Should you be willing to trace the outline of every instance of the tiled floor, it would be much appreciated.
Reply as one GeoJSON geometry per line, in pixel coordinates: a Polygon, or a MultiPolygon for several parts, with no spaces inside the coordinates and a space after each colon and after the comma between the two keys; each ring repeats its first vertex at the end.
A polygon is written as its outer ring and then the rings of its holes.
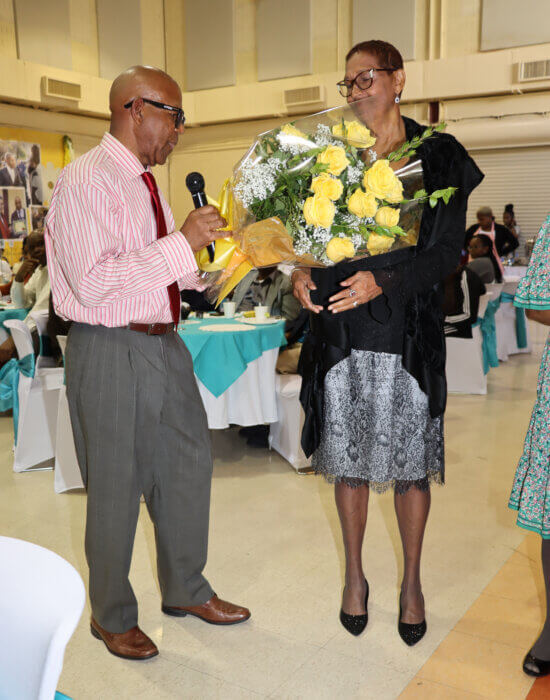
{"type": "MultiPolygon", "coordinates": [[[[473,698],[526,698],[533,684],[521,671],[522,657],[536,635],[542,619],[542,584],[538,561],[539,538],[516,528],[514,514],[506,508],[508,493],[532,407],[540,352],[515,358],[491,372],[487,397],[451,396],[446,421],[447,453],[447,486],[433,489],[433,503],[425,546],[423,578],[428,614],[428,634],[418,646],[409,650],[397,636],[397,594],[401,570],[400,547],[391,494],[372,497],[365,547],[367,574],[371,588],[369,627],[359,639],[348,635],[339,624],[343,553],[331,487],[315,477],[296,475],[278,455],[246,447],[234,430],[213,434],[215,459],[210,549],[207,574],[219,595],[251,607],[253,616],[249,623],[225,629],[212,627],[191,618],[179,619],[162,616],[155,574],[153,529],[144,508],[138,528],[131,577],[140,605],[140,624],[160,646],[160,656],[146,663],[127,662],[111,656],[89,633],[87,608],[68,647],[59,688],[76,700],[143,698],[372,698],[379,700],[401,697],[451,700],[473,698]]],[[[54,550],[74,564],[86,580],[86,568],[82,545],[85,498],[82,493],[54,495],[52,472],[14,474],[11,470],[11,421],[0,418],[0,533],[32,541],[54,550]]]]}

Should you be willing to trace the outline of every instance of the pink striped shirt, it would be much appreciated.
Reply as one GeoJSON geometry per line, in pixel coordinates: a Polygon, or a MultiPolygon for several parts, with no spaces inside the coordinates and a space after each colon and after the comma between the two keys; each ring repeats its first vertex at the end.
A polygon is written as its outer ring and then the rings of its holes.
{"type": "Polygon", "coordinates": [[[177,231],[170,207],[160,193],[169,235],[157,241],[156,222],[148,189],[140,174],[145,170],[138,158],[111,134],[106,133],[99,145],[64,168],[57,181],[46,220],[46,247],[53,300],[57,313],[64,318],[94,325],[113,327],[125,326],[130,322],[152,323],[172,321],[167,286],[177,279],[180,288],[198,288],[197,267],[193,252],[185,237],[177,231]]]}

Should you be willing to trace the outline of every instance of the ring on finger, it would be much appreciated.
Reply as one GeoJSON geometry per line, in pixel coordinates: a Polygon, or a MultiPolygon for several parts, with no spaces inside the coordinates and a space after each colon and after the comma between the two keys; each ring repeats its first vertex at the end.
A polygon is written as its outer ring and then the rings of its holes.
{"type": "Polygon", "coordinates": [[[352,297],[356,295],[357,293],[356,289],[350,288],[349,292],[349,296],[352,297]]]}
{"type": "Polygon", "coordinates": [[[358,302],[359,301],[355,300],[353,302],[353,307],[357,307],[358,306],[358,302]]]}

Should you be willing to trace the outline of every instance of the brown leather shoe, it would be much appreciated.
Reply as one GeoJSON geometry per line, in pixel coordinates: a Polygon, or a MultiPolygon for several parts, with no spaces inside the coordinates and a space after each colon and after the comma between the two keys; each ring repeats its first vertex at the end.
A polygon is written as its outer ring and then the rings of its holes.
{"type": "Polygon", "coordinates": [[[190,615],[197,617],[208,623],[218,625],[229,625],[241,623],[249,619],[251,614],[249,610],[220,599],[215,595],[205,603],[197,606],[188,606],[182,607],[162,605],[162,610],[165,614],[174,616],[183,617],[190,615]]]}
{"type": "Polygon", "coordinates": [[[134,627],[124,633],[111,633],[101,627],[92,616],[91,621],[91,632],[94,637],[103,641],[109,652],[114,655],[121,658],[133,660],[143,660],[151,658],[159,654],[158,648],[150,638],[137,626],[134,627]]]}

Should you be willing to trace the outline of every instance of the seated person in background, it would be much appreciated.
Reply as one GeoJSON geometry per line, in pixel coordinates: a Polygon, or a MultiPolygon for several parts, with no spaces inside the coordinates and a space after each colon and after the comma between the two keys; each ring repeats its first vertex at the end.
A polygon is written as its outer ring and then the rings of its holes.
{"type": "Polygon", "coordinates": [[[521,230],[515,218],[514,205],[511,203],[506,205],[503,214],[503,224],[518,240],[521,233],[521,230]]]}
{"type": "Polygon", "coordinates": [[[465,242],[464,246],[467,250],[471,239],[475,235],[480,234],[484,234],[490,237],[495,243],[497,253],[500,258],[513,252],[519,245],[518,239],[504,226],[495,222],[491,207],[481,207],[477,213],[478,223],[473,225],[468,228],[465,234],[465,242]]]}
{"type": "Polygon", "coordinates": [[[445,314],[444,332],[446,336],[462,338],[472,338],[472,325],[478,320],[479,298],[487,292],[485,286],[477,274],[467,267],[460,266],[444,279],[444,291],[443,310],[445,314]]]}
{"type": "Polygon", "coordinates": [[[495,282],[502,283],[502,274],[501,269],[495,257],[491,238],[483,234],[476,234],[471,240],[468,249],[470,259],[467,265],[468,269],[472,270],[476,273],[483,283],[490,284],[495,282]]]}
{"type": "MultiPolygon", "coordinates": [[[[25,321],[32,334],[35,354],[39,352],[39,340],[35,321],[31,318],[30,313],[38,311],[47,311],[50,293],[50,285],[48,272],[45,246],[43,233],[33,233],[28,236],[28,258],[23,262],[14,278],[11,289],[11,297],[16,308],[30,308],[25,321]],[[25,278],[32,272],[31,276],[27,283],[24,283],[25,278]]],[[[0,367],[17,355],[15,345],[11,336],[0,346],[0,367]]]]}
{"type": "MultiPolygon", "coordinates": [[[[7,274],[3,273],[2,276],[3,282],[0,286],[0,293],[3,297],[9,295],[14,277],[22,265],[24,261],[28,256],[28,251],[27,246],[28,236],[22,239],[22,255],[19,261],[13,265],[13,270],[10,266],[10,274],[9,279],[6,279],[7,274]]],[[[26,283],[32,274],[32,272],[30,272],[24,281],[26,283]]],[[[2,269],[7,271],[8,268],[2,267],[2,269]]],[[[5,261],[9,265],[3,257],[1,261],[5,261]]]]}
{"type": "Polygon", "coordinates": [[[190,311],[206,312],[215,311],[215,305],[208,302],[203,292],[189,289],[183,289],[180,294],[182,302],[189,306],[190,311]]]}
{"type": "Polygon", "coordinates": [[[270,267],[253,270],[244,277],[234,290],[232,299],[236,306],[236,311],[251,311],[256,305],[268,306],[270,316],[283,316],[288,322],[294,321],[301,311],[301,307],[297,299],[293,296],[290,278],[276,267],[270,267]]]}
{"type": "Polygon", "coordinates": [[[12,277],[12,269],[10,265],[8,260],[4,257],[0,258],[0,279],[2,283],[11,283],[12,277]]]}

